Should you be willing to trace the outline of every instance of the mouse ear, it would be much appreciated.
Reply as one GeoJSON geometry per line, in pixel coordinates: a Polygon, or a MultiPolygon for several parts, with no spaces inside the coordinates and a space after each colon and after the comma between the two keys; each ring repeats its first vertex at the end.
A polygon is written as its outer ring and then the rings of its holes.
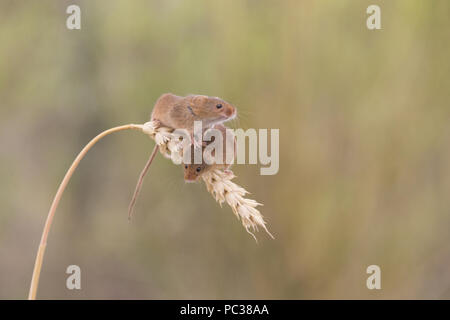
{"type": "Polygon", "coordinates": [[[194,103],[198,103],[202,104],[206,102],[208,98],[208,96],[202,95],[197,95],[195,96],[194,97],[194,103]]]}

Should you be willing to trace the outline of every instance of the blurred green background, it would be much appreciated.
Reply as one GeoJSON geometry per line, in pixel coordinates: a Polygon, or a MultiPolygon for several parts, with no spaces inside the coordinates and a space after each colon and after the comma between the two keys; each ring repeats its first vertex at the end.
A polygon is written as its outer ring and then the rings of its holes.
{"type": "Polygon", "coordinates": [[[129,131],[110,136],[97,145],[82,162],[64,194],[51,230],[37,298],[82,299],[201,299],[420,298],[450,298],[450,195],[450,74],[450,2],[446,0],[344,1],[205,0],[183,1],[12,1],[0,0],[0,299],[26,298],[39,239],[50,204],[63,175],[78,152],[96,134],[115,125],[146,122],[158,96],[168,91],[181,95],[192,93],[220,96],[238,107],[239,119],[230,124],[234,128],[280,128],[280,172],[275,176],[261,176],[257,165],[235,165],[236,182],[251,191],[253,198],[265,204],[261,209],[276,240],[260,232],[258,245],[245,231],[228,206],[220,208],[202,184],[184,184],[181,169],[159,155],[150,170],[137,205],[133,222],[127,223],[127,207],[138,176],[154,145],[146,135],[129,131]],[[67,291],[65,270],[70,263],[81,266],[82,290],[67,291]],[[366,8],[371,4],[381,5],[382,30],[370,31],[366,28],[366,8]],[[366,289],[366,268],[373,263],[382,267],[382,290],[366,289]],[[66,29],[66,7],[71,4],[81,5],[82,30],[66,29]]]}

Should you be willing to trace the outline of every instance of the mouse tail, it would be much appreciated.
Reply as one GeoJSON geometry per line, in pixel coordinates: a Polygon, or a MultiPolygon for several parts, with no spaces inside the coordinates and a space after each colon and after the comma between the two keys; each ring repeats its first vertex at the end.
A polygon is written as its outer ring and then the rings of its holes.
{"type": "Polygon", "coordinates": [[[132,199],[129,205],[128,212],[128,219],[130,222],[132,215],[133,211],[136,201],[141,189],[145,175],[146,175],[151,164],[157,153],[158,149],[158,145],[155,145],[155,146],[150,156],[141,173],[138,180],[132,199]]]}

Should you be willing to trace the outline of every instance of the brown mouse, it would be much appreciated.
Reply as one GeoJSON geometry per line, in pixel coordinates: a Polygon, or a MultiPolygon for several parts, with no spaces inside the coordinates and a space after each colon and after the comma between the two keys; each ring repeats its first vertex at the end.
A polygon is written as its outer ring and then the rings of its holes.
{"type": "MultiPolygon", "coordinates": [[[[224,140],[223,147],[223,164],[207,164],[202,158],[202,163],[198,164],[194,164],[194,145],[191,146],[191,164],[183,164],[184,176],[185,182],[195,182],[205,173],[213,169],[222,169],[226,172],[232,173],[228,170],[231,165],[230,160],[234,160],[236,153],[236,140],[235,136],[231,134],[227,135],[226,132],[227,127],[221,124],[213,126],[214,129],[218,129],[222,134],[224,140]],[[233,152],[233,157],[227,161],[227,152],[233,152]]],[[[208,144],[215,140],[211,139],[213,140],[206,144],[208,144]]],[[[203,147],[202,152],[204,151],[205,147],[203,147]]]]}
{"type": "Polygon", "coordinates": [[[169,127],[175,129],[185,129],[192,133],[194,126],[194,121],[201,121],[203,128],[208,128],[215,124],[221,123],[233,119],[236,115],[236,108],[229,103],[219,98],[202,95],[189,95],[185,97],[177,96],[171,93],[167,93],[159,97],[154,106],[151,116],[151,120],[159,122],[163,126],[169,127]]]}

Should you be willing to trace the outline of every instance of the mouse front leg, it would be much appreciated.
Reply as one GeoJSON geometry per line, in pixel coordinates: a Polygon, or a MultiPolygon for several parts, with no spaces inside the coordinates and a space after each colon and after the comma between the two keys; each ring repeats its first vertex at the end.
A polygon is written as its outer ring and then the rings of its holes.
{"type": "Polygon", "coordinates": [[[193,144],[195,148],[201,148],[202,146],[206,146],[206,143],[204,141],[200,140],[200,138],[192,132],[191,132],[190,136],[191,140],[191,144],[193,144]]]}

